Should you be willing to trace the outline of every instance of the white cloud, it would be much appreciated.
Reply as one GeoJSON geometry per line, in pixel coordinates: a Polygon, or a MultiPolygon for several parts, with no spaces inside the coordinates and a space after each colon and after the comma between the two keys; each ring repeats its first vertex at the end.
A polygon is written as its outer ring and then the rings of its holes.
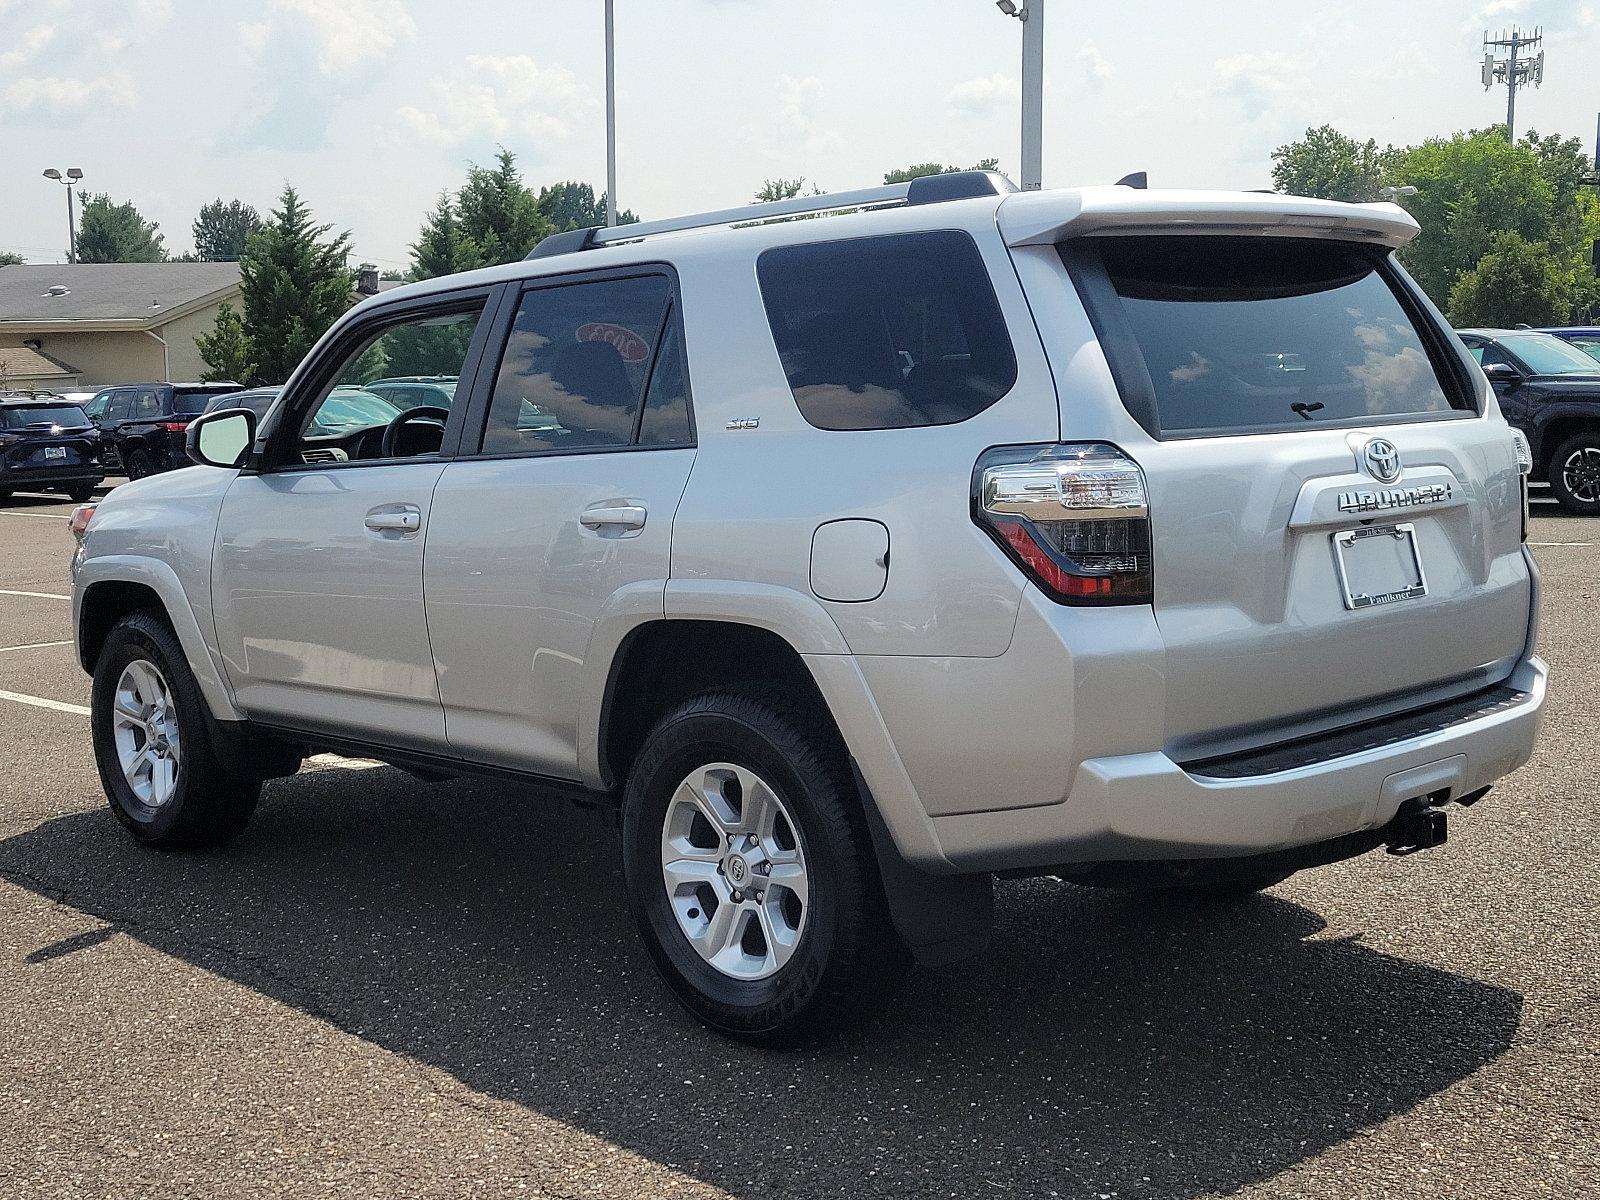
{"type": "Polygon", "coordinates": [[[1296,61],[1273,55],[1243,54],[1216,60],[1212,67],[1213,94],[1238,101],[1249,119],[1254,120],[1262,116],[1284,95],[1296,90],[1297,80],[1302,79],[1302,65],[1296,61]]]}
{"type": "Polygon", "coordinates": [[[31,29],[17,39],[14,48],[0,53],[0,68],[15,68],[33,59],[52,42],[55,36],[55,28],[48,25],[40,25],[31,29]]]}
{"type": "Polygon", "coordinates": [[[436,78],[428,87],[434,103],[429,109],[407,105],[396,111],[403,130],[425,142],[446,146],[480,134],[500,138],[515,132],[534,138],[565,138],[571,134],[571,119],[595,107],[592,99],[580,86],[574,73],[562,66],[542,66],[526,55],[492,56],[473,55],[465,58],[462,69],[450,78],[436,78]]]}
{"type": "Polygon", "coordinates": [[[9,81],[0,92],[0,110],[19,113],[35,110],[41,110],[54,114],[74,112],[103,101],[115,105],[131,104],[136,97],[131,81],[124,73],[113,73],[88,80],[55,76],[21,77],[9,81]]]}
{"type": "Polygon", "coordinates": [[[134,9],[136,19],[141,23],[147,25],[163,24],[171,19],[173,12],[172,0],[137,0],[134,9]]]}
{"type": "Polygon", "coordinates": [[[238,27],[238,32],[240,45],[247,59],[253,60],[262,52],[270,36],[271,26],[266,22],[253,23],[241,22],[238,27]]]}
{"type": "Polygon", "coordinates": [[[985,116],[1000,108],[1013,106],[1020,97],[1020,86],[1017,80],[1002,73],[997,73],[991,76],[971,78],[955,85],[948,94],[947,99],[953,109],[964,116],[985,116]]]}
{"type": "Polygon", "coordinates": [[[822,93],[822,83],[815,75],[798,78],[785,74],[780,76],[778,85],[779,101],[778,117],[780,125],[788,132],[804,136],[812,132],[815,119],[815,106],[822,93]]]}
{"type": "Polygon", "coordinates": [[[1093,82],[1106,82],[1115,74],[1115,68],[1102,53],[1094,41],[1085,42],[1078,52],[1077,58],[1088,78],[1093,82]]]}
{"type": "Polygon", "coordinates": [[[275,11],[298,28],[304,28],[318,45],[318,66],[326,74],[336,74],[389,54],[401,41],[415,36],[416,26],[403,0],[273,0],[275,11]]]}

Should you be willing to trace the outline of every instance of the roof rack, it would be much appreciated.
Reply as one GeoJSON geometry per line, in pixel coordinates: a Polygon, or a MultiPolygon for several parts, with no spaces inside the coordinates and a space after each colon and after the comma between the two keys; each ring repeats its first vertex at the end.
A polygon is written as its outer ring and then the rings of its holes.
{"type": "Polygon", "coordinates": [[[777,219],[851,209],[869,209],[937,203],[988,195],[1003,195],[1017,190],[1010,180],[996,172],[970,171],[920,177],[909,182],[846,192],[796,197],[784,200],[752,204],[667,219],[608,227],[589,227],[548,235],[526,256],[526,260],[539,259],[680,231],[724,225],[755,224],[777,219]]]}

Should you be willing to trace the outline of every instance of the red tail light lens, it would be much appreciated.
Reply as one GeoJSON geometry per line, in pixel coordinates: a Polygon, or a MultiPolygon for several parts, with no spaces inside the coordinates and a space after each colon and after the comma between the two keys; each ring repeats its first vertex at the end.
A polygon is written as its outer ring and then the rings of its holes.
{"type": "Polygon", "coordinates": [[[164,421],[158,422],[159,428],[170,433],[180,433],[186,431],[189,421],[164,421]]]}
{"type": "Polygon", "coordinates": [[[1140,467],[1114,447],[1098,443],[1000,448],[981,457],[974,472],[973,515],[1033,581],[1057,602],[1068,604],[1149,604],[1153,594],[1148,499],[1140,467]]]}

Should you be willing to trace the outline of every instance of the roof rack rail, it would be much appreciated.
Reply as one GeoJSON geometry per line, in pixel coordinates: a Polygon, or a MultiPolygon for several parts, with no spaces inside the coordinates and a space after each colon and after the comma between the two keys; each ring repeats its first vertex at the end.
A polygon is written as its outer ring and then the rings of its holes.
{"type": "Polygon", "coordinates": [[[795,197],[785,200],[753,204],[666,219],[607,227],[589,227],[552,234],[541,240],[525,258],[533,260],[646,238],[661,234],[722,225],[753,224],[789,217],[860,208],[870,209],[943,202],[986,195],[1003,195],[1017,190],[1008,178],[994,172],[971,171],[921,177],[910,182],[837,193],[795,197]]]}

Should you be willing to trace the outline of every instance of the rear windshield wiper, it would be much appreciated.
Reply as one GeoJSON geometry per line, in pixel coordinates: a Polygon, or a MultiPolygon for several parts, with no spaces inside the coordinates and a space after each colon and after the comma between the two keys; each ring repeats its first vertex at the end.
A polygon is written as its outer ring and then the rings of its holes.
{"type": "Polygon", "coordinates": [[[1309,421],[1313,419],[1312,414],[1326,407],[1322,402],[1305,403],[1300,401],[1290,405],[1292,411],[1309,421]]]}

